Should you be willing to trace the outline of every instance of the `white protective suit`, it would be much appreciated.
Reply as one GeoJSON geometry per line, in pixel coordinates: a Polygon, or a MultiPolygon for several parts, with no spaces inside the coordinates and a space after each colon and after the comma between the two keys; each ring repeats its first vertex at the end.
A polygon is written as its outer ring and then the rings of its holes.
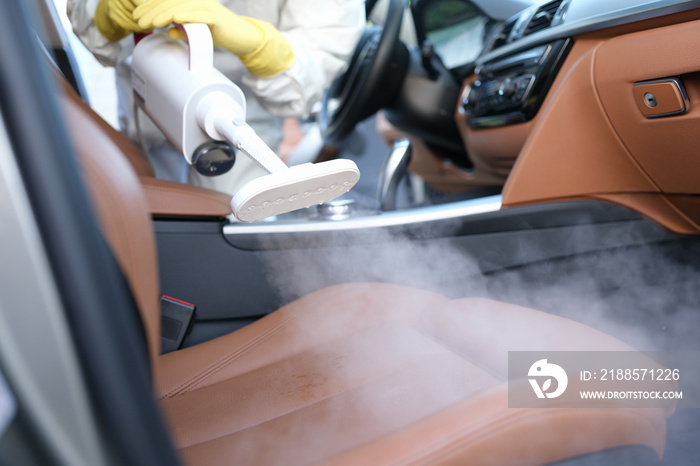
{"type": "MultiPolygon", "coordinates": [[[[364,0],[220,0],[221,3],[237,14],[264,20],[275,26],[290,42],[295,58],[291,67],[275,76],[263,78],[252,75],[235,55],[224,49],[215,49],[214,65],[245,92],[247,102],[247,121],[272,150],[276,150],[282,138],[282,117],[306,117],[334,78],[344,71],[365,24],[364,0]]],[[[93,21],[93,15],[99,0],[67,0],[67,12],[75,33],[79,38],[104,66],[116,66],[120,125],[132,141],[143,143],[157,177],[195,184],[233,194],[247,181],[266,173],[242,154],[237,154],[235,166],[227,173],[213,178],[199,175],[170,144],[143,112],[139,111],[138,118],[141,129],[141,141],[139,141],[134,121],[130,61],[135,39],[130,35],[118,42],[110,42],[99,33],[93,21]]]]}

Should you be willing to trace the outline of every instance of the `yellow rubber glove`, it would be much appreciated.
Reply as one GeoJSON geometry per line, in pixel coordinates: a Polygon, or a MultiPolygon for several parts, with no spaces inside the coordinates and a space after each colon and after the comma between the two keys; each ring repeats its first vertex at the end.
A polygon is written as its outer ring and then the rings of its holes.
{"type": "Polygon", "coordinates": [[[146,32],[150,29],[141,29],[133,18],[132,13],[138,4],[142,3],[146,0],[100,0],[93,16],[94,21],[98,31],[108,40],[116,42],[134,32],[146,32]]]}
{"type": "MultiPolygon", "coordinates": [[[[133,11],[133,18],[141,29],[150,29],[168,26],[172,23],[203,23],[209,26],[215,46],[222,47],[237,55],[252,74],[263,77],[275,75],[291,66],[294,60],[294,54],[288,41],[275,27],[264,21],[238,15],[214,0],[147,0],[133,11]]],[[[185,39],[184,33],[175,28],[170,28],[169,35],[175,39],[185,39]]]]}

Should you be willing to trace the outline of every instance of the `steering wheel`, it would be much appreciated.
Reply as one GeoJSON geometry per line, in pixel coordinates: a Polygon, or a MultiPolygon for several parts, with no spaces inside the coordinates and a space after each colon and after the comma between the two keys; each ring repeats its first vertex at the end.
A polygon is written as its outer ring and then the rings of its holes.
{"type": "Polygon", "coordinates": [[[391,102],[398,92],[408,64],[408,53],[405,46],[398,40],[403,16],[408,0],[390,0],[384,27],[372,26],[365,29],[356,47],[346,72],[334,81],[324,98],[319,120],[325,142],[333,143],[345,137],[354,129],[355,125],[391,102]]]}

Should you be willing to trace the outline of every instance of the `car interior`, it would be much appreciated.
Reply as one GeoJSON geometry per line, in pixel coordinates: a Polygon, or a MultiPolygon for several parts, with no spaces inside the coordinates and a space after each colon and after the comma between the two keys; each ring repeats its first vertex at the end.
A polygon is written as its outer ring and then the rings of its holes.
{"type": "Polygon", "coordinates": [[[653,409],[617,402],[594,408],[552,402],[545,407],[509,407],[511,352],[599,352],[674,351],[697,355],[700,324],[700,169],[700,54],[700,5],[696,1],[572,0],[537,1],[389,0],[383,25],[368,25],[345,72],[327,92],[318,118],[326,143],[343,147],[369,116],[389,148],[362,156],[384,161],[376,176],[378,194],[348,192],[340,200],[249,224],[231,219],[230,195],[157,178],[140,149],[89,107],[79,70],[51,2],[7,2],[0,18],[0,220],[4,264],[0,264],[0,389],[4,378],[18,407],[4,434],[0,426],[0,464],[492,464],[497,465],[699,464],[699,410],[671,404],[653,409]],[[413,19],[416,44],[402,42],[401,26],[407,14],[413,19]]]}

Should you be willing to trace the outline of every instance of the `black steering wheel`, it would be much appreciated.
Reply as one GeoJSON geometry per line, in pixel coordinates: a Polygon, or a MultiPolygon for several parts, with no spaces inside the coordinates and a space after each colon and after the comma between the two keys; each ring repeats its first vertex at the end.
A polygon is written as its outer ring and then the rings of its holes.
{"type": "Polygon", "coordinates": [[[357,45],[346,72],[334,81],[324,98],[319,120],[325,143],[333,143],[345,137],[354,129],[355,125],[390,103],[398,93],[408,64],[408,53],[406,47],[398,40],[403,16],[408,0],[390,0],[386,20],[383,27],[373,26],[366,28],[357,45]]]}

